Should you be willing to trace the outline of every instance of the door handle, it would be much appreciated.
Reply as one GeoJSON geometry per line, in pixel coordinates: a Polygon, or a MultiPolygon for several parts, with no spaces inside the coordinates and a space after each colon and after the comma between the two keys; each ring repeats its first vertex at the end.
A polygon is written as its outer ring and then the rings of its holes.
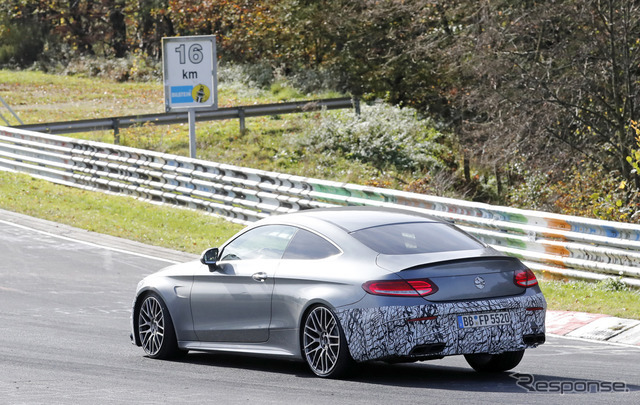
{"type": "Polygon", "coordinates": [[[254,274],[253,273],[252,277],[255,281],[260,282],[264,282],[267,278],[267,274],[264,272],[259,272],[254,274]]]}

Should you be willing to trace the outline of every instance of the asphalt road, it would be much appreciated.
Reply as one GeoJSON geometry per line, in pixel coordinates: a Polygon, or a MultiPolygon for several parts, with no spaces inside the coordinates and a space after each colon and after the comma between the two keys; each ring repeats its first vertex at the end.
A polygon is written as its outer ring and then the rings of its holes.
{"type": "Polygon", "coordinates": [[[335,404],[408,403],[640,403],[640,349],[550,336],[547,344],[528,352],[513,374],[482,375],[473,371],[461,357],[403,365],[365,364],[351,380],[325,380],[313,377],[301,363],[226,355],[190,353],[185,359],[173,362],[152,360],[143,356],[143,351],[128,342],[130,305],[137,282],[144,276],[169,264],[167,252],[106,238],[105,243],[117,249],[100,247],[101,236],[79,232],[42,232],[5,221],[0,211],[0,404],[37,403],[209,403],[224,404],[247,403],[335,404]],[[126,252],[127,246],[136,253],[126,252]]]}

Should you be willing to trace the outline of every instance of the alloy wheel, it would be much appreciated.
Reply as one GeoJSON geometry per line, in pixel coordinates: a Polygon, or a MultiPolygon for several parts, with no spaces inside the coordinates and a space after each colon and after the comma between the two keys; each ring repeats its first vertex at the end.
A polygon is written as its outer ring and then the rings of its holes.
{"type": "Polygon", "coordinates": [[[304,327],[304,335],[303,342],[304,352],[307,362],[314,373],[320,376],[329,376],[338,363],[341,349],[341,341],[340,330],[336,319],[332,312],[326,307],[316,307],[307,316],[304,327]]]}
{"type": "Polygon", "coordinates": [[[155,297],[149,295],[143,302],[140,308],[138,322],[139,336],[144,350],[149,356],[156,356],[161,349],[163,344],[165,333],[165,321],[164,312],[160,303],[155,297]]]}

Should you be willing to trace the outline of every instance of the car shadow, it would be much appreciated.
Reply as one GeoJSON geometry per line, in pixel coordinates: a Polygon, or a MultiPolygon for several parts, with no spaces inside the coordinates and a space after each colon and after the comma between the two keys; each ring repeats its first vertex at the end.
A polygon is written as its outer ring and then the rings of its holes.
{"type": "Polygon", "coordinates": [[[362,370],[351,379],[363,383],[412,388],[427,388],[470,392],[525,393],[576,394],[594,392],[617,392],[640,391],[640,386],[627,384],[620,382],[606,382],[595,380],[588,380],[564,376],[540,374],[520,374],[517,370],[497,373],[479,373],[468,367],[458,367],[426,362],[390,365],[383,363],[366,363],[360,366],[362,370]]]}
{"type": "MultiPolygon", "coordinates": [[[[616,392],[623,388],[628,391],[640,391],[640,386],[626,384],[622,387],[612,387],[610,382],[587,380],[563,376],[539,374],[520,374],[516,372],[488,373],[479,373],[468,367],[461,367],[439,364],[435,362],[426,362],[391,364],[380,362],[370,362],[357,365],[348,377],[343,379],[354,383],[411,388],[424,388],[471,392],[518,393],[525,394],[533,392],[566,394],[594,392],[616,392]]],[[[278,373],[306,379],[318,379],[303,362],[268,358],[252,357],[243,355],[202,353],[193,352],[180,359],[175,361],[203,366],[229,368],[278,373]]]]}
{"type": "Polygon", "coordinates": [[[286,360],[279,359],[258,357],[240,354],[213,353],[195,352],[190,352],[185,356],[172,361],[193,364],[204,366],[239,369],[287,374],[302,377],[313,377],[313,374],[308,369],[304,363],[300,361],[286,360]]]}

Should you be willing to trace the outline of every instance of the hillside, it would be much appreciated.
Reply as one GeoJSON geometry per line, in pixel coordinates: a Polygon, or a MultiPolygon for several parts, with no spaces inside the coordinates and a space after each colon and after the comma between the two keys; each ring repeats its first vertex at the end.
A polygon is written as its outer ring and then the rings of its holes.
{"type": "MultiPolygon", "coordinates": [[[[415,109],[395,107],[381,101],[364,103],[360,117],[350,110],[296,114],[247,119],[247,132],[240,134],[238,120],[198,123],[197,128],[197,149],[199,158],[225,163],[324,179],[400,189],[416,192],[566,214],[622,221],[638,221],[638,195],[620,186],[621,181],[616,175],[607,176],[591,164],[583,162],[580,168],[566,169],[563,173],[535,171],[524,162],[513,161],[508,171],[494,167],[491,171],[468,163],[467,154],[452,135],[431,119],[423,118],[415,109]]],[[[87,74],[66,75],[27,71],[0,70],[0,94],[15,110],[26,124],[163,112],[163,87],[159,81],[123,82],[87,74]]],[[[268,86],[259,86],[255,79],[255,72],[239,65],[226,65],[219,69],[220,107],[343,96],[334,92],[301,93],[284,77],[274,79],[268,86]]],[[[120,130],[120,142],[125,145],[188,156],[188,129],[186,125],[167,126],[146,126],[120,130]]],[[[109,143],[114,142],[113,132],[105,131],[69,135],[109,143]]]]}

